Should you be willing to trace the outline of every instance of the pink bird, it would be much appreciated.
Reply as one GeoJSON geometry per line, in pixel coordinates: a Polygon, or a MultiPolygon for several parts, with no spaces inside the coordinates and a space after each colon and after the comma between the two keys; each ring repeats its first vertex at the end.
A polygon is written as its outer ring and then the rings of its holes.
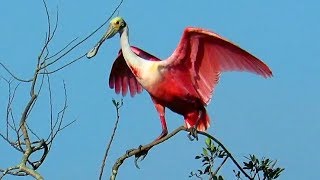
{"type": "Polygon", "coordinates": [[[162,131],[158,139],[166,136],[168,132],[165,117],[165,108],[168,108],[184,117],[186,127],[195,129],[199,131],[206,131],[210,124],[210,119],[205,108],[209,103],[212,97],[214,89],[218,82],[221,73],[227,71],[248,71],[262,76],[266,78],[272,76],[272,72],[267,65],[257,58],[226,39],[211,31],[199,28],[189,27],[184,30],[182,37],[178,46],[170,57],[165,60],[161,60],[154,56],[136,47],[130,47],[129,40],[129,31],[127,23],[120,17],[115,17],[110,23],[108,30],[102,38],[92,50],[87,55],[88,58],[95,56],[99,48],[104,41],[112,37],[118,32],[120,35],[121,50],[112,67],[109,82],[110,88],[114,88],[117,94],[121,92],[124,97],[129,90],[132,97],[144,89],[149,93],[159,115],[162,127],[162,131]]]}

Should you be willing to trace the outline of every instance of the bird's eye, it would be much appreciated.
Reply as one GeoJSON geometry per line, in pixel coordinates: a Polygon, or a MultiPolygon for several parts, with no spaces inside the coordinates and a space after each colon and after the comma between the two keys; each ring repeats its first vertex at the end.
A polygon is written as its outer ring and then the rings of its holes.
{"type": "Polygon", "coordinates": [[[116,23],[118,26],[120,22],[118,21],[116,21],[116,23]]]}

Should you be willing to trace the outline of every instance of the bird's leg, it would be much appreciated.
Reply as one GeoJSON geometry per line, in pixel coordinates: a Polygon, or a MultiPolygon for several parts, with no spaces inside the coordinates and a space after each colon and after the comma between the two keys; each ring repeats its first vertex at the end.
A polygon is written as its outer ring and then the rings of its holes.
{"type": "Polygon", "coordinates": [[[188,137],[190,141],[193,141],[195,138],[198,142],[198,136],[197,129],[193,126],[194,127],[190,127],[188,131],[189,131],[188,137]]]}
{"type": "Polygon", "coordinates": [[[155,140],[156,141],[166,136],[168,133],[167,127],[164,115],[160,114],[160,119],[162,128],[162,132],[161,133],[155,140]]]}
{"type": "MultiPolygon", "coordinates": [[[[164,114],[163,112],[163,114],[159,112],[160,109],[162,112],[163,111],[164,113],[164,108],[162,105],[160,108],[159,106],[159,111],[157,106],[156,105],[157,110],[159,113],[160,115],[160,119],[162,127],[162,131],[161,133],[153,142],[158,140],[164,137],[168,134],[168,132],[165,119],[164,114]],[[162,107],[163,109],[162,111],[161,109],[161,108],[162,107]]],[[[138,149],[139,149],[139,153],[135,154],[135,164],[138,169],[140,169],[138,165],[138,160],[140,161],[144,160],[148,153],[148,152],[150,149],[141,150],[142,145],[140,145],[138,149]]]]}
{"type": "MultiPolygon", "coordinates": [[[[156,105],[156,108],[160,116],[160,119],[162,127],[162,131],[160,135],[152,142],[154,142],[161,139],[161,138],[165,137],[168,133],[167,127],[164,115],[164,107],[160,105],[156,105]]],[[[140,145],[139,148],[140,152],[136,154],[135,155],[135,164],[138,169],[140,169],[138,165],[138,160],[142,161],[147,156],[148,152],[150,149],[141,150],[142,145],[140,145]]]]}
{"type": "MultiPolygon", "coordinates": [[[[160,104],[152,97],[152,99],[155,105],[155,107],[159,115],[161,123],[162,128],[162,132],[161,133],[153,142],[158,140],[162,138],[168,134],[167,125],[166,126],[165,115],[165,107],[160,104]]],[[[140,145],[137,149],[133,149],[126,151],[128,157],[130,153],[131,152],[135,150],[139,150],[139,152],[135,154],[135,164],[138,169],[139,169],[138,163],[138,159],[140,161],[144,160],[148,153],[148,151],[151,149],[146,149],[142,150],[141,148],[144,146],[140,145]]]]}
{"type": "MultiPolygon", "coordinates": [[[[160,119],[162,127],[162,131],[161,134],[152,142],[159,140],[167,135],[168,133],[167,127],[164,115],[164,108],[163,106],[160,107],[158,106],[156,104],[156,108],[160,115],[160,119]],[[159,107],[159,109],[158,111],[158,107],[159,107]],[[163,112],[163,113],[159,113],[161,112],[163,112]],[[160,112],[159,111],[160,110],[160,112]]],[[[138,165],[138,160],[142,161],[147,156],[148,152],[150,149],[141,150],[142,145],[140,145],[139,148],[140,152],[136,154],[135,155],[135,164],[138,169],[140,169],[138,165]]]]}
{"type": "Polygon", "coordinates": [[[190,127],[189,130],[188,138],[192,141],[195,139],[198,141],[198,133],[197,128],[200,121],[200,119],[202,115],[202,110],[199,110],[199,114],[196,122],[194,126],[190,127]]]}
{"type": "Polygon", "coordinates": [[[160,120],[162,128],[162,132],[161,133],[155,140],[156,141],[166,136],[168,133],[165,117],[165,107],[159,103],[153,98],[152,99],[155,105],[155,107],[159,115],[160,120]]]}

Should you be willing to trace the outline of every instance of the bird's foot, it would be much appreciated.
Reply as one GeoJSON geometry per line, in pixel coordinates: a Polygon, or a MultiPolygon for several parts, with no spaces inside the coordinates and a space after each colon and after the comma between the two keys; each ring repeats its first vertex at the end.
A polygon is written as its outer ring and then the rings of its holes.
{"type": "Polygon", "coordinates": [[[168,130],[162,130],[161,134],[153,141],[156,141],[162,139],[164,137],[168,134],[168,130]]]}
{"type": "Polygon", "coordinates": [[[140,161],[144,160],[148,153],[149,149],[142,150],[142,147],[144,146],[140,145],[137,149],[133,148],[134,149],[130,149],[126,151],[126,156],[127,158],[130,157],[130,153],[133,151],[139,150],[137,151],[140,151],[136,153],[135,156],[135,166],[139,169],[141,168],[138,165],[138,160],[140,161]]]}
{"type": "Polygon", "coordinates": [[[126,158],[129,158],[130,157],[130,153],[135,150],[137,150],[133,148],[126,151],[126,158]]]}
{"type": "Polygon", "coordinates": [[[198,142],[198,132],[196,127],[194,125],[193,127],[191,127],[187,130],[189,131],[188,138],[191,140],[189,141],[193,141],[195,138],[198,142]]]}
{"type": "Polygon", "coordinates": [[[141,144],[138,148],[139,152],[136,154],[135,155],[135,165],[139,170],[140,168],[138,165],[138,159],[141,163],[142,160],[144,160],[148,153],[149,149],[142,150],[142,148],[141,150],[142,146],[141,144]]]}

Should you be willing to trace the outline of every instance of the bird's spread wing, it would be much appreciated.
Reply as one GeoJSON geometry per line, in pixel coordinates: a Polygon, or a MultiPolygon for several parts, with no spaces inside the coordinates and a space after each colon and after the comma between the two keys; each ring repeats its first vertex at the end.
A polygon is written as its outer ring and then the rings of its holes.
{"type": "MultiPolygon", "coordinates": [[[[142,92],[143,88],[140,84],[136,79],[136,78],[126,63],[121,50],[120,50],[116,59],[113,64],[110,74],[109,79],[109,87],[116,90],[114,91],[118,94],[121,92],[123,96],[125,96],[129,90],[132,97],[136,94],[142,92]]],[[[147,60],[154,61],[161,61],[158,58],[136,47],[132,46],[131,47],[132,51],[142,58],[147,60]]]]}
{"type": "Polygon", "coordinates": [[[189,70],[190,76],[192,79],[193,85],[202,101],[208,105],[213,93],[214,87],[218,82],[220,73],[226,71],[246,71],[258,74],[264,77],[271,77],[272,73],[268,66],[258,59],[246,51],[236,45],[213,32],[198,28],[188,27],[185,30],[178,46],[174,52],[163,64],[172,70],[189,70]]]}

